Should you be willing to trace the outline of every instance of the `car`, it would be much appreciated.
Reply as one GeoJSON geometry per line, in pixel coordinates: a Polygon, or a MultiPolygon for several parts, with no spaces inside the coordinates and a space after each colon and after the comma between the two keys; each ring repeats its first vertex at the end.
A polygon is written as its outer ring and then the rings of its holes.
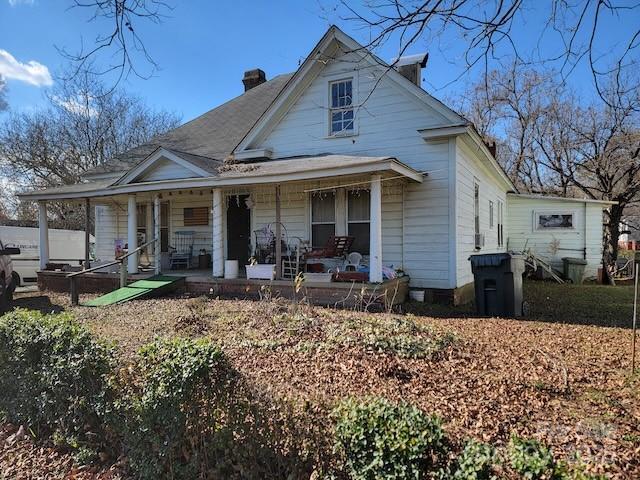
{"type": "Polygon", "coordinates": [[[0,239],[0,313],[6,311],[13,297],[13,293],[17,285],[13,271],[11,255],[20,255],[20,249],[13,247],[5,247],[0,239]]]}

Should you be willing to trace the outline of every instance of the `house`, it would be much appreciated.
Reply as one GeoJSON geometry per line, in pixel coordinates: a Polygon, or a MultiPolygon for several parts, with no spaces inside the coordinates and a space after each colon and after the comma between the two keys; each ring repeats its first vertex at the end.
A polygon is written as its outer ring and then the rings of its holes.
{"type": "MultiPolygon", "coordinates": [[[[360,267],[371,284],[382,284],[395,268],[407,273],[410,286],[459,303],[473,294],[469,255],[527,247],[524,238],[536,238],[536,247],[556,238],[578,245],[572,237],[582,237],[591,266],[599,264],[597,232],[602,230],[602,210],[607,203],[555,200],[520,195],[470,122],[419,87],[426,56],[403,57],[393,69],[335,26],[329,29],[295,73],[267,80],[262,70],[247,71],[243,80],[246,92],[242,95],[86,174],[85,183],[25,193],[22,199],[39,201],[41,236],[46,240],[46,201],[59,200],[78,201],[95,210],[96,258],[107,262],[126,244],[130,252],[150,239],[159,239],[142,254],[128,257],[129,274],[139,273],[141,260],[158,273],[169,269],[171,247],[188,233],[194,254],[211,255],[211,268],[199,277],[223,286],[226,269],[245,265],[258,247],[260,230],[284,241],[272,241],[279,259],[301,244],[316,248],[329,245],[332,237],[353,237],[352,249],[364,255],[360,267]],[[587,230],[580,204],[591,218],[587,230]]],[[[342,269],[342,261],[328,258],[320,269],[342,269]]],[[[47,257],[45,250],[40,256],[44,270],[47,257]]],[[[280,262],[276,261],[276,276],[281,278],[280,262]]]]}

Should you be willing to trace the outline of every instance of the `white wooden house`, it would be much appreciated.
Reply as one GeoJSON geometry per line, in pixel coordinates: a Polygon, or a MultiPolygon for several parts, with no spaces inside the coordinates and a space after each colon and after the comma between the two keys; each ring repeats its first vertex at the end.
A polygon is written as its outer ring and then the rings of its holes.
{"type": "MultiPolygon", "coordinates": [[[[584,203],[584,212],[579,201],[520,196],[470,122],[420,88],[422,57],[404,58],[399,69],[389,67],[336,27],[330,28],[295,73],[267,81],[261,69],[246,72],[244,94],[90,172],[82,184],[25,193],[21,198],[39,201],[42,239],[46,240],[46,202],[52,200],[82,201],[95,207],[96,256],[103,261],[115,258],[116,246],[136,247],[141,239],[159,238],[158,245],[141,256],[129,256],[129,272],[138,272],[141,262],[151,264],[156,272],[168,269],[160,253],[167,254],[178,231],[195,232],[194,255],[202,250],[213,257],[210,277],[224,277],[225,260],[239,260],[241,268],[255,247],[255,231],[269,225],[290,240],[321,248],[331,235],[355,237],[353,248],[363,254],[370,283],[381,283],[389,269],[401,269],[409,276],[411,288],[431,290],[461,302],[473,289],[469,255],[523,248],[523,237],[535,237],[536,246],[545,244],[544,235],[575,245],[573,237],[583,235],[591,268],[600,263],[602,216],[606,203],[584,203]],[[586,220],[569,221],[555,229],[526,224],[526,209],[551,215],[588,215],[589,231],[578,226],[586,220]]],[[[42,268],[46,263],[46,241],[42,241],[42,268]]]]}

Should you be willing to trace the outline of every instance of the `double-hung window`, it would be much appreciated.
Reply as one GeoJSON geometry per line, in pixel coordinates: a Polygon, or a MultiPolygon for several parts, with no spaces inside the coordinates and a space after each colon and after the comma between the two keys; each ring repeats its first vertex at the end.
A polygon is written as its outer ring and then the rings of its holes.
{"type": "Polygon", "coordinates": [[[370,192],[366,190],[349,191],[347,198],[347,211],[348,235],[355,237],[351,250],[365,255],[369,255],[370,241],[370,192]]]}
{"type": "Polygon", "coordinates": [[[497,223],[498,231],[497,229],[498,237],[498,246],[502,247],[504,245],[503,226],[503,202],[498,199],[497,208],[497,223]]]}
{"type": "Polygon", "coordinates": [[[350,134],[354,132],[354,115],[355,115],[353,103],[353,83],[352,79],[330,82],[330,135],[350,134]]]}
{"type": "Polygon", "coordinates": [[[479,199],[480,195],[480,188],[478,183],[474,181],[474,226],[475,248],[479,250],[482,246],[482,242],[480,232],[480,203],[479,199]]]}
{"type": "Polygon", "coordinates": [[[330,237],[335,234],[336,217],[335,206],[335,192],[319,192],[311,195],[311,240],[313,248],[320,248],[325,247],[330,237]]]}

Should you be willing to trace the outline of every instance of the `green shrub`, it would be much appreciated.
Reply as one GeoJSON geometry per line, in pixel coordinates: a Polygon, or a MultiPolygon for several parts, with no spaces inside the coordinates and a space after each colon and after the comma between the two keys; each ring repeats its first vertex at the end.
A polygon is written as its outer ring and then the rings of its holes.
{"type": "Polygon", "coordinates": [[[545,478],[554,478],[555,463],[551,450],[544,446],[538,441],[531,439],[523,439],[514,435],[511,439],[507,449],[507,455],[512,468],[525,479],[530,480],[535,480],[545,478]]]}
{"type": "Polygon", "coordinates": [[[336,419],[335,433],[336,449],[344,455],[348,471],[353,480],[384,479],[416,479],[421,478],[433,455],[442,448],[443,434],[440,420],[436,417],[427,415],[414,406],[406,403],[394,404],[382,398],[373,398],[362,401],[350,399],[344,401],[334,409],[333,415],[336,419]]]}
{"type": "Polygon", "coordinates": [[[154,342],[140,349],[138,362],[134,366],[136,376],[128,382],[121,404],[123,437],[132,470],[141,478],[195,478],[197,472],[205,471],[206,457],[205,450],[216,428],[215,389],[217,382],[222,379],[223,356],[218,347],[205,340],[174,339],[154,342]]]}
{"type": "Polygon", "coordinates": [[[44,315],[36,311],[17,310],[0,318],[0,408],[11,422],[27,425],[39,435],[52,435],[57,444],[64,445],[82,453],[84,459],[90,458],[96,442],[101,438],[102,422],[111,405],[109,380],[113,367],[113,353],[109,347],[93,339],[87,329],[74,321],[69,314],[44,315]]]}
{"type": "Polygon", "coordinates": [[[495,459],[495,450],[491,445],[473,440],[469,440],[462,451],[456,459],[455,466],[450,478],[457,480],[488,480],[492,478],[492,469],[495,459]]]}

